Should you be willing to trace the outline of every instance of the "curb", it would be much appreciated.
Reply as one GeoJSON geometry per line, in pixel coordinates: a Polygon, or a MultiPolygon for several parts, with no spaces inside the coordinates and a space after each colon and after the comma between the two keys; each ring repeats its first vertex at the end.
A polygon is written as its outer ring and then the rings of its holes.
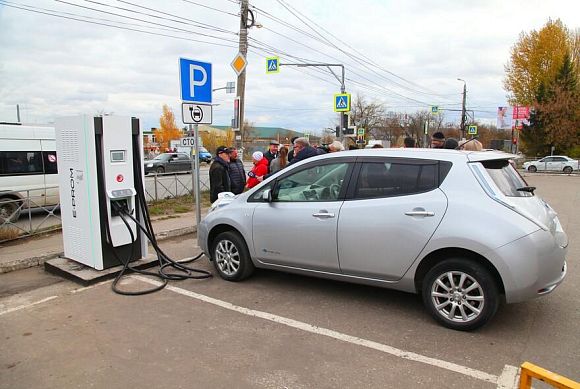
{"type": "MultiPolygon", "coordinates": [[[[64,255],[64,252],[58,252],[39,256],[11,261],[3,263],[0,263],[0,274],[8,273],[14,271],[20,270],[43,265],[46,261],[60,257],[64,255]]],[[[198,232],[197,231],[197,226],[192,226],[165,231],[162,231],[156,234],[156,240],[161,241],[198,232]]]]}

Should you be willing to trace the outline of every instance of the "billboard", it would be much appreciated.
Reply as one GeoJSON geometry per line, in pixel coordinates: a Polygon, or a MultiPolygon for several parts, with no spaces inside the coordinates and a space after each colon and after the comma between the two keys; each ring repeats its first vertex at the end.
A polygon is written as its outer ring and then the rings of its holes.
{"type": "Polygon", "coordinates": [[[512,109],[513,108],[505,106],[503,107],[499,106],[497,112],[497,125],[496,125],[498,129],[511,129],[512,127],[512,109]]]}

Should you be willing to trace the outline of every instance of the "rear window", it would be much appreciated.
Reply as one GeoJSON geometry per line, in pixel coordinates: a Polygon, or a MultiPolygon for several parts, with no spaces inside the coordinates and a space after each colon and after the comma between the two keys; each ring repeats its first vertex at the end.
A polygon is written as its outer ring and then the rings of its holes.
{"type": "Polygon", "coordinates": [[[493,160],[491,161],[483,161],[482,164],[491,178],[504,195],[510,197],[529,197],[533,196],[533,192],[524,189],[529,187],[526,182],[512,165],[510,164],[508,160],[493,160]]]}

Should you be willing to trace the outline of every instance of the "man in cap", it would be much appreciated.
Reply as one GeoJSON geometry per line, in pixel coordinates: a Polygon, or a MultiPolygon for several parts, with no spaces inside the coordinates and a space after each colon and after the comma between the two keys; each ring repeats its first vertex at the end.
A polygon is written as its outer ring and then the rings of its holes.
{"type": "Polygon", "coordinates": [[[225,146],[219,146],[216,150],[216,155],[209,169],[210,187],[210,201],[213,202],[217,200],[219,192],[231,192],[231,186],[229,174],[229,167],[230,157],[229,155],[230,149],[225,146]]]}
{"type": "Polygon", "coordinates": [[[268,163],[268,168],[269,170],[269,165],[271,161],[277,157],[278,155],[279,142],[275,140],[271,140],[269,145],[269,149],[263,154],[263,157],[267,159],[268,163]]]}

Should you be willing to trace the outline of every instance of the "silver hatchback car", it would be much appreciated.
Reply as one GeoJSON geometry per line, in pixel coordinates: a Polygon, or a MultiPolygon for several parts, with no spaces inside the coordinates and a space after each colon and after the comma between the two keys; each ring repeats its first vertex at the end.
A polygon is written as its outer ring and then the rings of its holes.
{"type": "Polygon", "coordinates": [[[369,149],[328,154],[308,159],[279,172],[251,190],[238,196],[224,196],[216,201],[198,229],[198,243],[224,280],[238,281],[250,276],[255,268],[271,269],[383,287],[421,294],[425,305],[435,319],[447,327],[459,330],[470,330],[480,327],[493,317],[502,301],[509,303],[520,302],[552,292],[565,279],[567,238],[553,209],[539,197],[510,164],[511,155],[494,151],[475,152],[423,149],[369,149]]]}

